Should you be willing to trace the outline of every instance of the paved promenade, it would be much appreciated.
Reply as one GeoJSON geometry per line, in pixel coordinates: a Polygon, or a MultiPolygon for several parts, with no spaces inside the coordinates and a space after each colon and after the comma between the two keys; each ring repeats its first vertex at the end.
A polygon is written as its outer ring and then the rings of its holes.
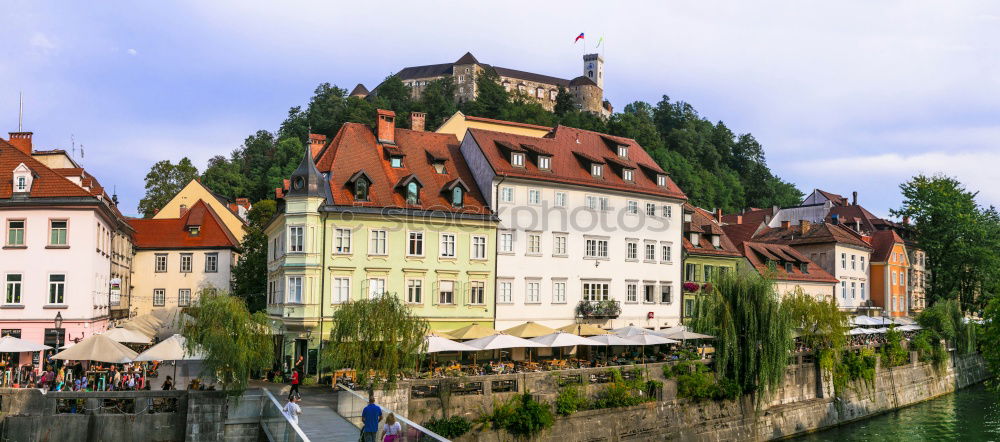
{"type": "MultiPolygon", "coordinates": [[[[337,393],[326,387],[300,387],[302,399],[300,403],[304,413],[299,417],[299,426],[312,442],[334,441],[343,442],[343,441],[352,442],[359,440],[359,430],[352,424],[336,413],[337,393]]],[[[284,406],[289,388],[288,384],[277,384],[262,382],[251,382],[251,387],[266,388],[273,393],[280,403],[284,406]]]]}

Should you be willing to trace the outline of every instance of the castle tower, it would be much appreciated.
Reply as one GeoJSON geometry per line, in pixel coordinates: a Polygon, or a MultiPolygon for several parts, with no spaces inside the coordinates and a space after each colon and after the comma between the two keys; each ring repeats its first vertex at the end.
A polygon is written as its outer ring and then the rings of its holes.
{"type": "Polygon", "coordinates": [[[583,75],[596,83],[599,88],[603,90],[603,82],[604,60],[599,54],[593,53],[595,54],[587,54],[583,56],[584,64],[584,70],[583,75]]]}

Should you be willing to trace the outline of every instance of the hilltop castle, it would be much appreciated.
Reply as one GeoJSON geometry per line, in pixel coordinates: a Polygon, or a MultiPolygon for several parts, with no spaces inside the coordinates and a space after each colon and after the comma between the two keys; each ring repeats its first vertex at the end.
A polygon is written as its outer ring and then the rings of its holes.
{"type": "MultiPolygon", "coordinates": [[[[456,99],[460,102],[471,100],[476,97],[476,78],[484,73],[486,69],[492,69],[499,75],[501,83],[508,92],[515,90],[541,103],[544,108],[550,111],[554,109],[559,87],[565,88],[572,96],[579,109],[607,117],[612,113],[612,104],[603,98],[604,70],[604,59],[598,54],[588,54],[583,56],[583,74],[571,80],[480,63],[471,53],[467,52],[455,62],[429,65],[405,67],[395,75],[412,89],[414,98],[418,98],[426,86],[433,80],[449,77],[453,79],[456,86],[456,99]]],[[[350,96],[366,97],[370,92],[361,84],[357,84],[350,96]]]]}

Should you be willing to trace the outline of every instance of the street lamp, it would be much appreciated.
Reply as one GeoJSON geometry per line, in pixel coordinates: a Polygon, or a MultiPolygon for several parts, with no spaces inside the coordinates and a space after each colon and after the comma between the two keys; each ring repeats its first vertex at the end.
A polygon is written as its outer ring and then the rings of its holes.
{"type": "Polygon", "coordinates": [[[56,347],[55,352],[58,352],[61,345],[59,338],[60,338],[63,323],[63,319],[61,315],[61,312],[57,312],[57,314],[54,320],[55,329],[56,333],[56,347]]]}

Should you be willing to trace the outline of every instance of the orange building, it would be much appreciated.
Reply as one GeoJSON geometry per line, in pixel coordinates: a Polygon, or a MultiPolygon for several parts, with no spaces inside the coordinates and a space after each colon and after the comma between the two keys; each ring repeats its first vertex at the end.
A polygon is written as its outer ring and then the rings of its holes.
{"type": "Polygon", "coordinates": [[[906,249],[903,239],[895,231],[889,230],[874,231],[871,241],[874,251],[871,260],[870,270],[871,288],[871,299],[876,306],[883,308],[885,312],[891,316],[906,316],[908,312],[907,303],[907,277],[910,266],[906,249]]]}

